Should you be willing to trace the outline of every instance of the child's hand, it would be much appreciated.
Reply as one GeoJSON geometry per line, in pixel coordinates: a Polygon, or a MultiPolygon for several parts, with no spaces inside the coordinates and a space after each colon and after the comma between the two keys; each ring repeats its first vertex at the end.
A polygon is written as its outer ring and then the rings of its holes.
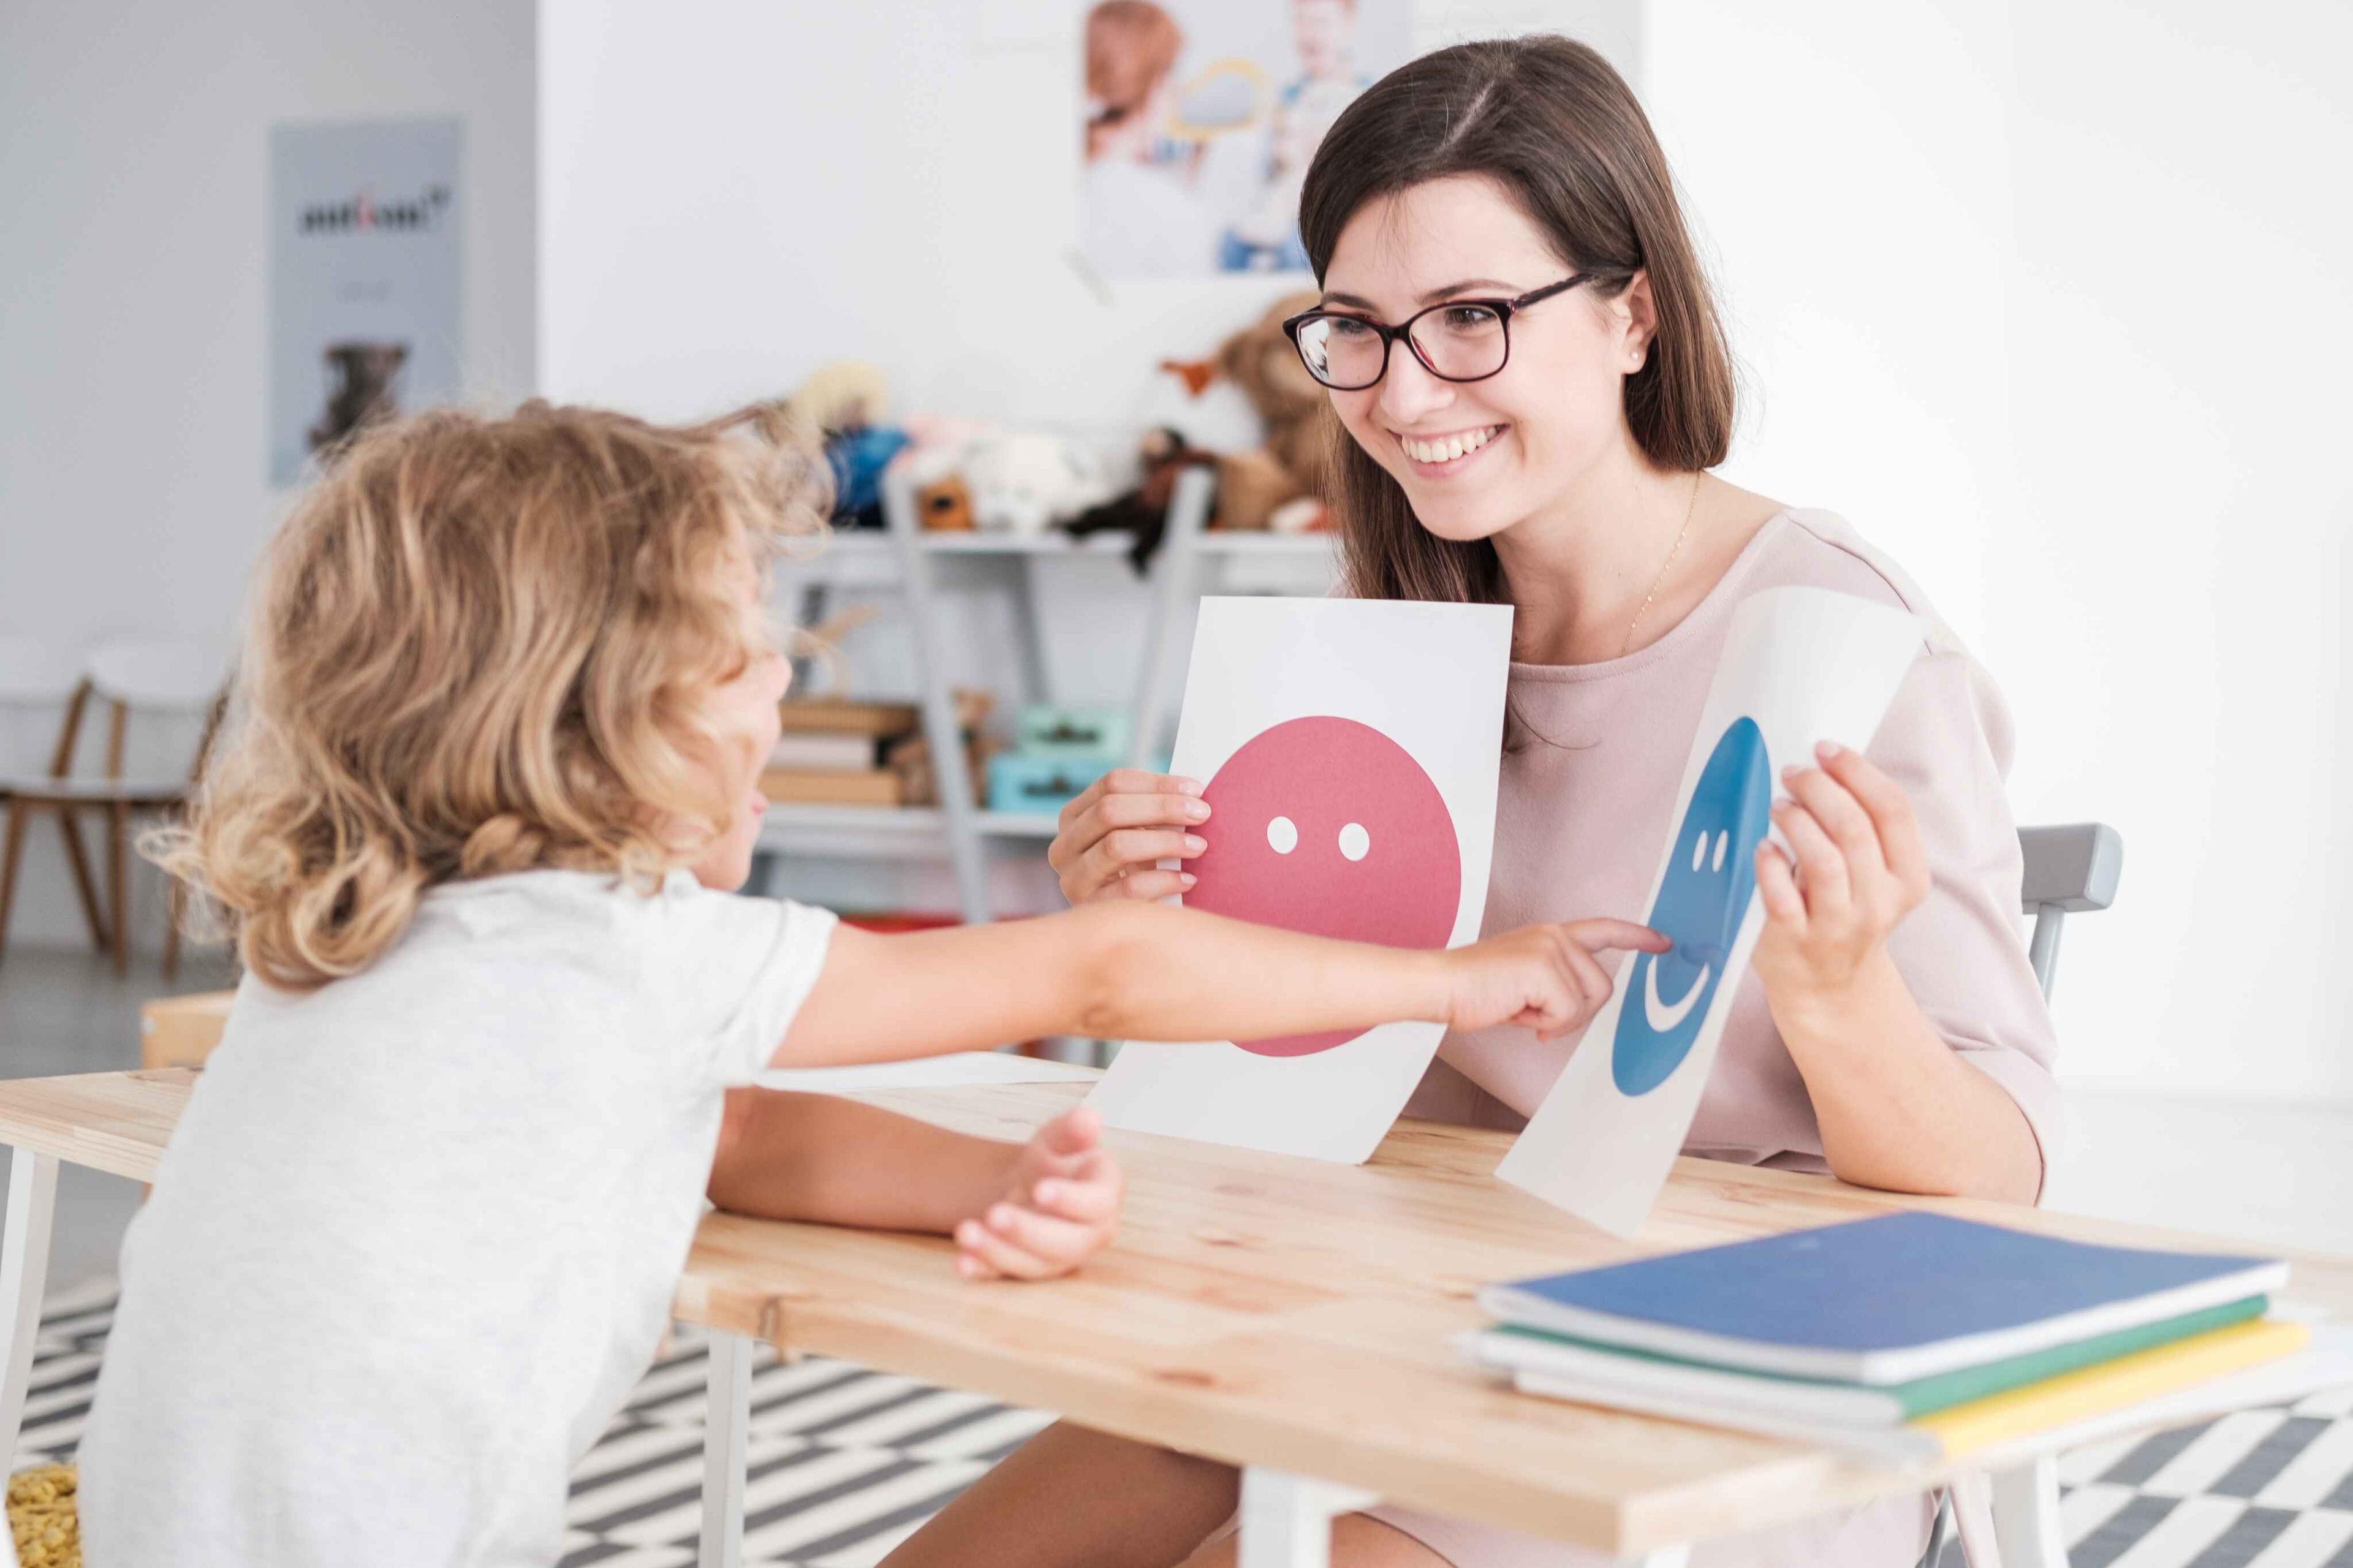
{"type": "Polygon", "coordinates": [[[961,1221],[955,1229],[958,1272],[967,1279],[1044,1279],[1071,1271],[1113,1239],[1124,1191],[1124,1175],[1118,1164],[1100,1146],[1101,1115],[1082,1105],[1045,1124],[1012,1160],[1005,1195],[979,1216],[961,1221]]]}
{"type": "Polygon", "coordinates": [[[1606,949],[1664,952],[1672,945],[1667,938],[1643,925],[1610,919],[1592,919],[1525,928],[1442,954],[1450,969],[1448,1026],[1464,1030],[1511,1023],[1533,1028],[1541,1041],[1584,1026],[1609,997],[1613,983],[1593,954],[1606,949]]]}

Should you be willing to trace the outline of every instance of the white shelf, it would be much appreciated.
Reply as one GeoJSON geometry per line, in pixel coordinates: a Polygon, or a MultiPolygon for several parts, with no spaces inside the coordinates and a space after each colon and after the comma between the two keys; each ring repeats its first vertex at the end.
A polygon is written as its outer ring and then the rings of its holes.
{"type": "MultiPolygon", "coordinates": [[[[1058,531],[1034,536],[974,531],[942,531],[923,536],[924,552],[938,555],[1057,555],[1114,556],[1125,553],[1134,544],[1134,536],[1124,531],[1106,531],[1078,538],[1058,531]]],[[[1330,532],[1287,534],[1249,531],[1221,532],[1203,532],[1194,548],[1201,553],[1262,556],[1326,556],[1336,551],[1337,536],[1330,532]]],[[[828,559],[860,560],[887,557],[894,552],[887,531],[839,529],[807,554],[787,552],[787,563],[804,566],[828,559]]],[[[794,551],[808,549],[796,542],[794,551]]]]}
{"type": "MultiPolygon", "coordinates": [[[[922,840],[945,832],[945,816],[939,808],[787,803],[772,803],[762,820],[759,847],[802,853],[823,852],[831,836],[839,836],[842,854],[866,855],[876,837],[910,839],[907,854],[935,854],[936,848],[922,840]]],[[[1050,839],[1058,829],[1058,817],[1046,814],[979,811],[974,819],[979,833],[990,837],[1050,839]]]]}

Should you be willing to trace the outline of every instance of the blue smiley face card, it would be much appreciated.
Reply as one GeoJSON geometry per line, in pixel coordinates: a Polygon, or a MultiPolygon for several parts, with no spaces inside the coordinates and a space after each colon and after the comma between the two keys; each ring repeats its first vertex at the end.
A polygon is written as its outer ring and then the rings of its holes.
{"type": "Polygon", "coordinates": [[[1773,833],[1770,816],[1780,767],[1810,756],[1820,741],[1865,747],[1923,645],[1923,623],[1911,614],[1827,589],[1779,588],[1755,595],[1736,608],[1692,747],[1643,921],[1671,941],[1667,952],[1636,953],[1496,1174],[1615,1235],[1632,1236],[1648,1215],[1688,1131],[1764,917],[1756,889],[1756,852],[1773,833]]]}

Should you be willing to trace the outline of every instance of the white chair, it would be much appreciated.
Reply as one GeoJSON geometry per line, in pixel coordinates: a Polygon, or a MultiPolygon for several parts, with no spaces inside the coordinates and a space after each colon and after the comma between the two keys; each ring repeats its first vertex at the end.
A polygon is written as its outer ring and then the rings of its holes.
{"type": "MultiPolygon", "coordinates": [[[[69,859],[99,949],[111,953],[118,973],[127,973],[129,952],[129,873],[132,818],[180,808],[208,748],[223,706],[224,661],[211,646],[185,639],[122,639],[95,649],[67,694],[65,716],[47,774],[0,780],[0,797],[9,812],[5,847],[0,847],[0,942],[5,936],[29,813],[41,809],[57,813],[68,845],[69,859]],[[124,773],[130,718],[132,713],[206,716],[194,763],[186,773],[132,778],[124,773]],[[101,924],[77,821],[85,811],[103,814],[107,826],[108,919],[101,924]],[[75,777],[73,768],[83,719],[93,698],[109,710],[103,772],[99,777],[75,777]]],[[[171,884],[164,960],[166,976],[176,973],[182,895],[176,880],[171,884]]]]}

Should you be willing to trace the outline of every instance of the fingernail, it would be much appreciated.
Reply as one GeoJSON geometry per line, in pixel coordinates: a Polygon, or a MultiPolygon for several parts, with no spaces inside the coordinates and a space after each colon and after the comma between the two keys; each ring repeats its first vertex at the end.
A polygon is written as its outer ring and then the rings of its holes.
{"type": "Polygon", "coordinates": [[[1176,783],[1178,793],[1188,795],[1199,795],[1202,792],[1202,786],[1198,782],[1189,779],[1178,779],[1176,783]]]}
{"type": "Polygon", "coordinates": [[[1795,782],[1805,770],[1796,764],[1784,765],[1781,771],[1781,777],[1786,782],[1795,782]]]}
{"type": "Polygon", "coordinates": [[[1037,1203],[1049,1204],[1060,1200],[1062,1190],[1059,1185],[1051,1183],[1041,1183],[1034,1189],[1033,1197],[1037,1203]]]}
{"type": "Polygon", "coordinates": [[[1196,885],[1198,879],[1193,873],[1180,873],[1180,880],[1183,887],[1188,889],[1196,885]]]}
{"type": "Polygon", "coordinates": [[[969,1246],[975,1243],[980,1234],[979,1226],[970,1220],[957,1223],[955,1233],[955,1238],[961,1244],[969,1246]]]}
{"type": "Polygon", "coordinates": [[[1206,840],[1198,836],[1187,834],[1184,842],[1187,857],[1196,857],[1203,853],[1208,847],[1206,840]]]}
{"type": "Polygon", "coordinates": [[[1210,816],[1210,809],[1206,803],[1198,799],[1187,801],[1184,807],[1184,814],[1188,820],[1197,822],[1205,820],[1210,816]]]}
{"type": "Polygon", "coordinates": [[[965,1279],[976,1279],[979,1269],[979,1265],[976,1259],[968,1256],[960,1256],[956,1262],[957,1272],[965,1279]]]}
{"type": "Polygon", "coordinates": [[[1825,760],[1834,759],[1842,754],[1844,748],[1833,742],[1824,741],[1817,745],[1816,752],[1819,756],[1825,760]]]}
{"type": "Polygon", "coordinates": [[[1009,1226],[1013,1222],[1012,1211],[1009,1205],[999,1204],[992,1207],[987,1213],[987,1221],[991,1226],[1000,1229],[1009,1226]]]}

